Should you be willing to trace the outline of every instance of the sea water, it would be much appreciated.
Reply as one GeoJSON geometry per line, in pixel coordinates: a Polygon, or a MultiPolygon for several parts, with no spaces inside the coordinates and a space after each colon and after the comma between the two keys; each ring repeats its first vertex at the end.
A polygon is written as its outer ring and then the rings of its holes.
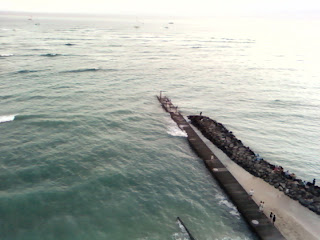
{"type": "Polygon", "coordinates": [[[292,19],[198,19],[135,17],[74,18],[41,16],[28,20],[28,16],[2,16],[0,18],[0,153],[0,239],[13,239],[98,239],[121,240],[125,239],[156,240],[171,239],[179,234],[179,228],[175,222],[177,215],[182,219],[195,238],[204,240],[219,239],[255,239],[237,210],[189,146],[185,134],[172,121],[155,97],[161,89],[178,106],[183,115],[203,113],[223,124],[248,146],[266,160],[281,166],[308,182],[320,174],[320,126],[320,85],[318,20],[292,19]]]}

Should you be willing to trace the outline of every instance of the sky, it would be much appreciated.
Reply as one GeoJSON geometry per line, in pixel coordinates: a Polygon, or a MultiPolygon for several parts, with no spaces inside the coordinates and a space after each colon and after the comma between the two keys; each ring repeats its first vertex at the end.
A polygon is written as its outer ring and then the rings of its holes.
{"type": "Polygon", "coordinates": [[[189,16],[243,16],[271,14],[281,15],[290,14],[303,14],[320,15],[320,0],[156,0],[68,0],[0,0],[0,11],[44,12],[53,13],[77,13],[100,14],[131,14],[154,15],[189,16]]]}

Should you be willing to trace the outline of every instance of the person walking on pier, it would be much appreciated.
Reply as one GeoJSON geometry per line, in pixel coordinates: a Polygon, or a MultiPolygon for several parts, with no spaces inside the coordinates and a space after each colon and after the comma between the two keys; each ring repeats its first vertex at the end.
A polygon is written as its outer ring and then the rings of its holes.
{"type": "Polygon", "coordinates": [[[276,218],[275,213],[273,216],[273,224],[275,224],[276,218]]]}
{"type": "Polygon", "coordinates": [[[270,214],[270,221],[272,221],[273,215],[272,211],[270,214]]]}

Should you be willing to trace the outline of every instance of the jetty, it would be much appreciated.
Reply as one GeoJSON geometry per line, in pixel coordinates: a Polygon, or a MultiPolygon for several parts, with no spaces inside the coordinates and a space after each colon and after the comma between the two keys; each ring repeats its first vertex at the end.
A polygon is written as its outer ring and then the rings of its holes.
{"type": "Polygon", "coordinates": [[[177,106],[174,106],[169,98],[162,95],[162,90],[157,98],[164,110],[170,114],[171,118],[175,121],[179,128],[187,133],[187,138],[189,143],[192,148],[203,161],[208,170],[217,181],[221,187],[229,197],[240,213],[253,231],[260,239],[267,240],[283,240],[285,239],[279,231],[270,221],[268,217],[259,211],[259,206],[254,202],[250,196],[228,170],[203,141],[190,125],[179,111],[177,106]]]}
{"type": "Polygon", "coordinates": [[[316,214],[320,216],[320,187],[315,184],[315,178],[311,184],[311,182],[307,182],[297,178],[295,174],[285,170],[280,166],[272,164],[265,160],[248,147],[243,144],[238,138],[221,123],[202,115],[191,115],[187,117],[191,122],[202,134],[205,137],[212,143],[228,156],[230,160],[234,162],[252,175],[263,180],[286,195],[293,200],[299,202],[300,204],[316,214]]]}

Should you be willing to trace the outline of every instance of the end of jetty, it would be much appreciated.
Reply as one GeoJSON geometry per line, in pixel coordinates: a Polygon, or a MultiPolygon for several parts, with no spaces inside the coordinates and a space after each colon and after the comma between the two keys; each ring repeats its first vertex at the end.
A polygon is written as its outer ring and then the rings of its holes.
{"type": "Polygon", "coordinates": [[[255,232],[260,239],[269,240],[280,240],[285,239],[276,227],[270,222],[269,218],[259,211],[258,205],[253,201],[249,195],[223,164],[221,162],[213,153],[209,148],[202,140],[180,113],[177,107],[173,105],[171,101],[168,97],[164,96],[163,97],[160,91],[160,96],[157,96],[158,99],[165,111],[169,113],[172,119],[176,122],[180,129],[184,130],[188,136],[188,140],[190,145],[200,158],[202,158],[206,166],[212,175],[217,181],[232,201],[253,231],[255,232]]]}

